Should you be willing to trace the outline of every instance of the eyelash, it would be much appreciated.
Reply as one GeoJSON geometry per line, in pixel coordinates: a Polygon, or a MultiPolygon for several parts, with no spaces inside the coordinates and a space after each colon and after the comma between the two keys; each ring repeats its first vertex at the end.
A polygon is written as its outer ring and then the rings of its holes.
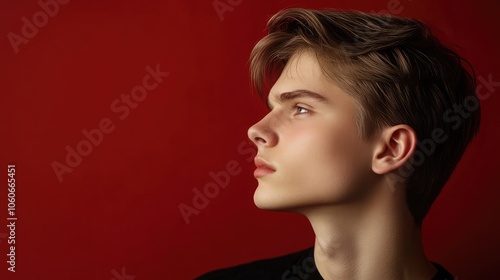
{"type": "MultiPolygon", "coordinates": [[[[310,113],[312,112],[308,109],[304,107],[300,106],[298,105],[300,104],[296,104],[290,107],[293,111],[299,115],[310,113]],[[307,112],[299,113],[298,114],[298,110],[302,110],[301,109],[306,111],[307,112]]],[[[269,112],[273,111],[274,110],[268,107],[269,112]]]]}
{"type": "Polygon", "coordinates": [[[295,111],[300,115],[305,114],[310,112],[310,110],[308,110],[308,109],[298,105],[299,104],[295,104],[293,107],[294,110],[295,108],[295,111]],[[298,113],[298,109],[299,110],[302,109],[306,111],[307,112],[299,113],[298,113]]]}

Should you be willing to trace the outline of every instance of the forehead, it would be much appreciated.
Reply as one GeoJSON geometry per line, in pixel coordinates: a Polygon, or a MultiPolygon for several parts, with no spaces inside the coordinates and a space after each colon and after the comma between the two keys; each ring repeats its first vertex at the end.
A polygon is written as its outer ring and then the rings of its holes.
{"type": "Polygon", "coordinates": [[[321,68],[318,60],[315,54],[311,51],[304,51],[295,54],[290,58],[283,70],[271,89],[267,99],[267,103],[274,102],[278,102],[280,94],[303,90],[319,93],[324,92],[328,92],[332,85],[333,85],[331,80],[326,78],[321,68]]]}

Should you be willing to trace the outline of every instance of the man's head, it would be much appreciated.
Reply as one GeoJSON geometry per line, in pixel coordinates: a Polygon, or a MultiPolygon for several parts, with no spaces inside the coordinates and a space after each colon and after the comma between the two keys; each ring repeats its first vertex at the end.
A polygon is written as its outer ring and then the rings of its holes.
{"type": "Polygon", "coordinates": [[[463,60],[455,53],[442,45],[421,21],[384,15],[375,15],[357,12],[320,11],[300,9],[288,9],[277,13],[268,22],[268,35],[258,42],[251,54],[251,73],[253,82],[261,97],[266,98],[265,92],[271,87],[268,104],[274,109],[258,123],[249,129],[249,136],[258,146],[260,156],[274,165],[276,172],[260,179],[254,198],[259,208],[278,209],[311,206],[315,204],[339,203],[365,195],[370,191],[368,186],[382,178],[391,184],[405,186],[408,207],[417,224],[421,222],[479,128],[480,116],[479,102],[475,95],[475,79],[463,67],[463,60]],[[318,93],[327,100],[304,96],[279,103],[279,96],[285,92],[293,92],[282,97],[297,95],[299,89],[318,93]]]}

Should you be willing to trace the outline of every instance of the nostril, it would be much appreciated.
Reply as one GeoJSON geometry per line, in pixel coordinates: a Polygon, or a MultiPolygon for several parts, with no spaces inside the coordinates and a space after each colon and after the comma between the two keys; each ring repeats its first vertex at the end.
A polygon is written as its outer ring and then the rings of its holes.
{"type": "Polygon", "coordinates": [[[247,132],[248,138],[254,142],[257,142],[260,137],[261,139],[261,135],[259,130],[256,126],[256,124],[255,124],[249,128],[247,132]]]}
{"type": "Polygon", "coordinates": [[[275,134],[273,130],[268,126],[268,123],[261,120],[261,121],[251,126],[248,130],[248,138],[256,145],[273,145],[271,144],[275,142],[275,134]]]}
{"type": "Polygon", "coordinates": [[[263,138],[258,136],[259,137],[255,137],[255,142],[262,143],[264,144],[268,142],[263,138]]]}

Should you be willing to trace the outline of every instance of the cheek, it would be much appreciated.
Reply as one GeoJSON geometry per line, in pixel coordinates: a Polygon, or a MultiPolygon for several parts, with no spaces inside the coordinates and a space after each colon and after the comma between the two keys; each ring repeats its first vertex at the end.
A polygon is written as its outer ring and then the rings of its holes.
{"type": "Polygon", "coordinates": [[[342,196],[346,193],[356,188],[356,181],[363,169],[362,148],[356,134],[350,129],[331,129],[321,127],[314,129],[295,130],[289,139],[293,139],[285,149],[287,150],[286,156],[283,161],[285,174],[284,179],[287,185],[294,189],[307,191],[304,195],[317,197],[319,196],[328,199],[335,197],[342,196]]]}
{"type": "Polygon", "coordinates": [[[285,149],[289,151],[289,156],[298,158],[296,162],[305,165],[321,165],[327,163],[339,163],[350,158],[349,155],[351,155],[357,143],[351,132],[334,125],[330,126],[315,126],[299,129],[295,129],[286,138],[290,140],[286,146],[285,149]]]}

